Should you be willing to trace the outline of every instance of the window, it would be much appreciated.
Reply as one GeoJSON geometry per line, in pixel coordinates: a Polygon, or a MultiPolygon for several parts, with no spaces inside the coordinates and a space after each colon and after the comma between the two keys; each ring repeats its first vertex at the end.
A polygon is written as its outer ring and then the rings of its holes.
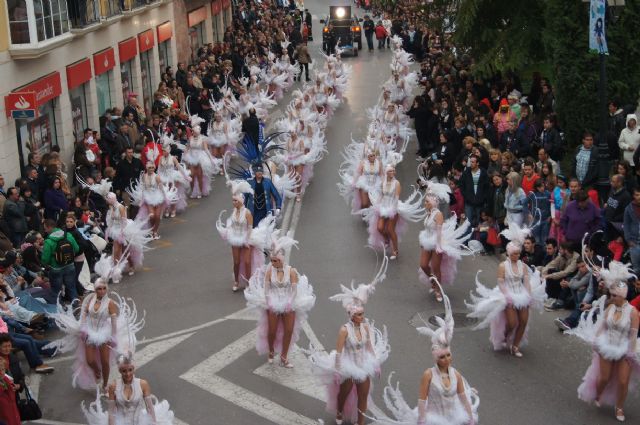
{"type": "Polygon", "coordinates": [[[34,44],[52,39],[68,32],[70,28],[67,4],[67,0],[8,0],[8,10],[11,39],[11,43],[15,45],[34,44]]]}
{"type": "Polygon", "coordinates": [[[74,133],[76,141],[79,141],[83,139],[83,130],[88,127],[88,119],[86,95],[87,83],[85,83],[69,91],[70,100],[74,133]]]}
{"type": "Polygon", "coordinates": [[[214,42],[220,42],[219,21],[219,15],[215,15],[217,16],[212,16],[212,20],[213,34],[214,42]]]}
{"type": "Polygon", "coordinates": [[[170,41],[171,40],[167,40],[158,44],[159,57],[159,61],[160,75],[164,74],[166,67],[172,66],[171,50],[170,41]]]}
{"type": "Polygon", "coordinates": [[[130,94],[133,93],[135,88],[133,82],[133,69],[132,64],[133,60],[131,60],[121,64],[121,74],[122,90],[124,102],[126,104],[130,94]]]}
{"type": "Polygon", "coordinates": [[[8,11],[11,40],[12,44],[30,44],[29,25],[28,12],[26,0],[8,0],[8,11]]]}
{"type": "Polygon", "coordinates": [[[37,153],[41,155],[50,152],[53,145],[57,145],[56,122],[55,112],[56,104],[56,100],[54,99],[40,106],[38,116],[35,118],[27,120],[16,120],[16,130],[18,141],[19,154],[21,158],[22,166],[28,165],[28,153],[37,153]]]}
{"type": "Polygon", "coordinates": [[[142,86],[143,102],[144,108],[149,116],[151,109],[151,105],[153,101],[152,96],[151,65],[151,61],[150,54],[153,50],[147,50],[147,51],[140,53],[140,65],[142,86]]]}
{"type": "Polygon", "coordinates": [[[111,89],[112,91],[112,71],[110,70],[95,77],[96,86],[98,99],[98,114],[103,115],[107,109],[111,109],[113,106],[111,98],[112,98],[111,89]]]}

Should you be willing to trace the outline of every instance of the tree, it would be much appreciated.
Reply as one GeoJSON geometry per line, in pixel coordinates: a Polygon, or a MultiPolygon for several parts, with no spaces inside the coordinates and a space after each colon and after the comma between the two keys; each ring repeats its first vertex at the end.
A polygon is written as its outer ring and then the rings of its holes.
{"type": "MultiPolygon", "coordinates": [[[[599,106],[598,95],[599,73],[599,59],[597,54],[589,52],[588,41],[589,16],[586,3],[579,0],[545,0],[543,42],[547,61],[553,65],[553,70],[554,92],[556,99],[556,109],[569,143],[574,145],[579,142],[581,133],[586,129],[597,131],[599,124],[599,106]]],[[[607,57],[608,99],[619,99],[624,104],[636,105],[640,90],[640,70],[634,62],[640,53],[640,42],[631,30],[640,17],[640,7],[637,2],[626,2],[627,6],[617,11],[621,14],[615,21],[608,19],[606,31],[610,55],[607,57]]]]}
{"type": "Polygon", "coordinates": [[[543,16],[544,1],[516,0],[464,0],[459,2],[459,7],[455,23],[454,43],[467,49],[469,54],[476,59],[475,73],[487,76],[493,74],[497,71],[520,70],[540,61],[544,54],[541,38],[541,33],[544,26],[543,16]]]}

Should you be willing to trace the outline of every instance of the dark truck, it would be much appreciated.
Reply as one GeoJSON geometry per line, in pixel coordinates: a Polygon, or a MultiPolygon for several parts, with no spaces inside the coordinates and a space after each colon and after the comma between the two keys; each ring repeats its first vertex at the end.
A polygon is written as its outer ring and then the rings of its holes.
{"type": "Polygon", "coordinates": [[[330,6],[329,14],[326,19],[321,19],[320,23],[324,24],[323,31],[323,49],[327,54],[334,53],[335,43],[339,42],[339,46],[347,52],[352,52],[354,56],[358,56],[358,52],[362,47],[362,30],[360,24],[363,20],[358,18],[354,15],[352,15],[350,6],[330,6]]]}

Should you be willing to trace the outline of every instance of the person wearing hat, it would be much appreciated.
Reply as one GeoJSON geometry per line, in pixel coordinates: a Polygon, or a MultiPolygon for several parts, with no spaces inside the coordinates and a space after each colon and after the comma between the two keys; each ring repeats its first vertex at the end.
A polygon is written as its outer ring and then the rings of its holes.
{"type": "Polygon", "coordinates": [[[253,228],[257,227],[261,220],[265,218],[270,213],[277,216],[280,212],[282,205],[282,199],[278,191],[271,180],[264,176],[264,169],[262,163],[257,163],[252,166],[254,177],[248,181],[254,192],[252,195],[245,194],[245,205],[249,210],[253,217],[253,228]]]}
{"type": "Polygon", "coordinates": [[[517,120],[520,120],[521,114],[521,106],[520,101],[521,93],[517,90],[514,89],[513,91],[509,93],[507,99],[509,106],[510,110],[515,114],[517,120]]]}
{"type": "Polygon", "coordinates": [[[497,131],[497,137],[499,141],[502,137],[502,134],[506,132],[509,128],[509,124],[514,121],[518,121],[515,114],[511,109],[508,100],[503,98],[500,102],[498,112],[495,113],[493,120],[494,126],[497,131]]]}

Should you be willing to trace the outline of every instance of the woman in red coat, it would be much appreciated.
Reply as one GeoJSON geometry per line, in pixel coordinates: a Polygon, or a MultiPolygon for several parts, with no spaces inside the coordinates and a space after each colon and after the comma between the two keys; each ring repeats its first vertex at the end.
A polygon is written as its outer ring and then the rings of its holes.
{"type": "Polygon", "coordinates": [[[5,374],[8,366],[4,357],[0,357],[0,421],[8,425],[21,425],[20,417],[16,402],[15,389],[12,379],[5,374]]]}

